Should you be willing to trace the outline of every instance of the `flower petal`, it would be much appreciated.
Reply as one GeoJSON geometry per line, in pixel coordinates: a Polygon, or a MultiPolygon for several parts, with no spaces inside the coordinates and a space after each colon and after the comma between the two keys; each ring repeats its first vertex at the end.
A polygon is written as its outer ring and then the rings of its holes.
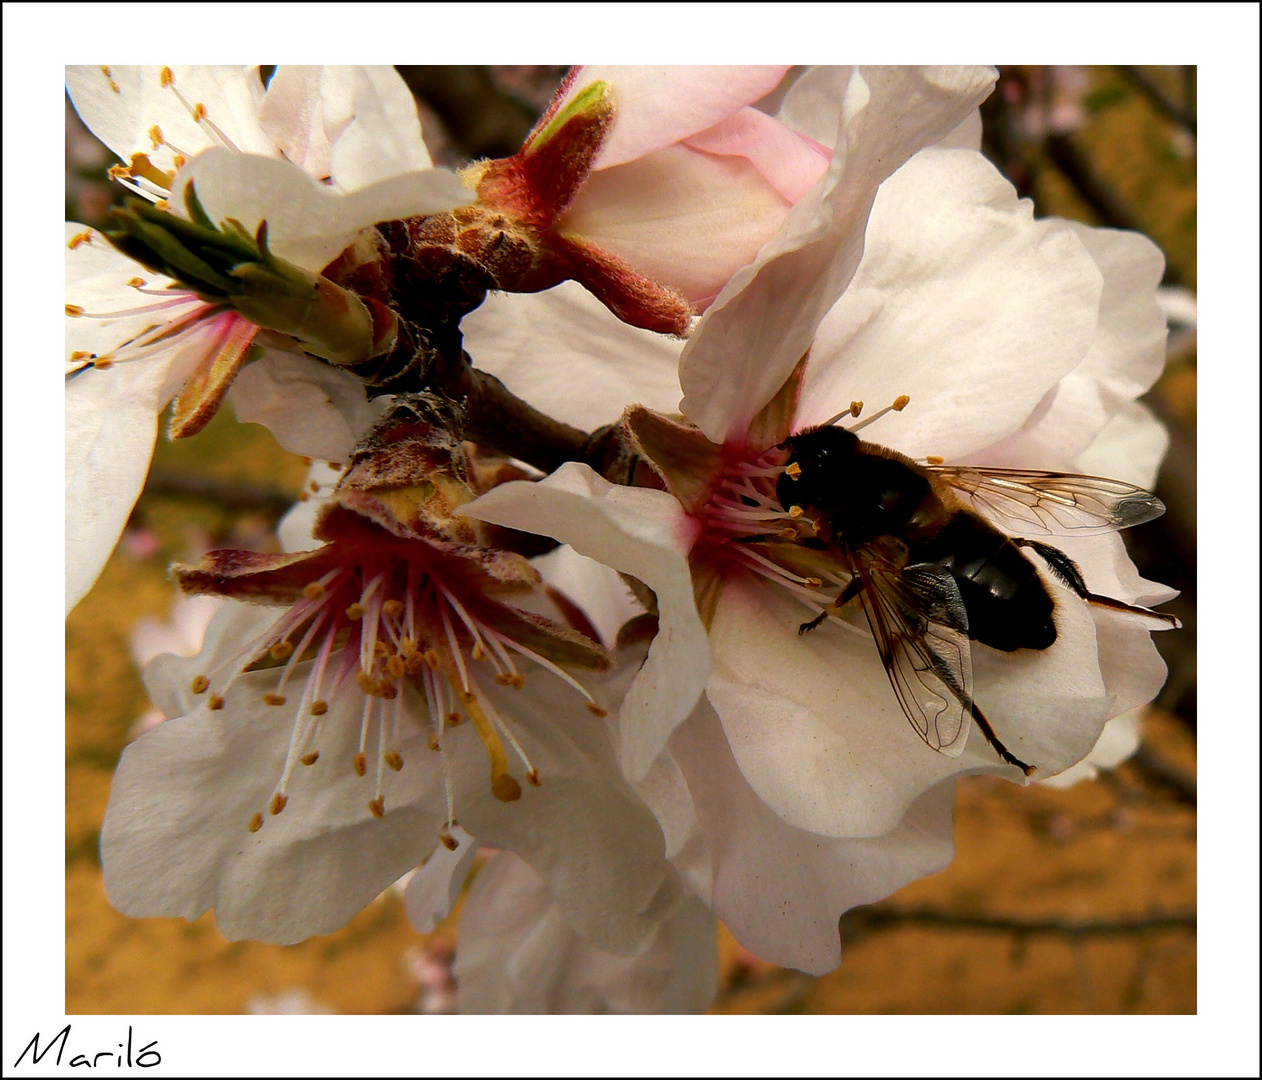
{"type": "Polygon", "coordinates": [[[996,74],[990,68],[936,69],[874,68],[852,74],[844,98],[835,155],[823,180],[793,208],[777,236],[762,249],[754,263],[737,272],[701,320],[681,357],[680,377],[685,393],[683,410],[716,443],[741,430],[781,386],[811,342],[822,319],[848,285],[863,253],[864,231],[877,188],[915,153],[951,132],[987,94],[996,74]]]}
{"type": "Polygon", "coordinates": [[[871,214],[864,257],[849,288],[820,326],[806,375],[798,426],[822,422],[855,399],[879,409],[903,393],[911,396],[909,408],[878,420],[863,437],[915,457],[936,453],[951,460],[974,454],[1020,428],[1051,388],[1082,363],[1092,346],[1102,285],[1100,271],[1074,232],[1058,223],[1034,221],[1031,203],[1018,201],[1014,189],[987,161],[970,151],[929,149],[916,156],[883,186],[871,214]]]}
{"type": "Polygon", "coordinates": [[[732,65],[728,66],[622,66],[594,65],[582,67],[559,105],[563,105],[595,81],[606,80],[611,86],[617,111],[614,126],[597,159],[597,171],[623,164],[711,127],[731,113],[766,96],[779,84],[789,66],[732,65]]]}
{"type": "Polygon", "coordinates": [[[450,913],[459,897],[479,849],[478,842],[458,826],[449,829],[458,846],[452,851],[443,843],[437,843],[425,862],[410,877],[405,889],[404,899],[409,922],[421,933],[431,933],[440,921],[450,913]]]}
{"type": "Polygon", "coordinates": [[[323,186],[296,166],[281,160],[210,148],[181,169],[172,196],[172,206],[184,207],[184,187],[195,182],[197,195],[212,220],[220,222],[232,217],[253,233],[264,220],[269,224],[269,246],[280,256],[310,270],[320,270],[339,254],[363,228],[378,222],[445,211],[472,201],[473,195],[452,171],[433,169],[395,176],[348,194],[340,194],[323,186]]]}
{"type": "Polygon", "coordinates": [[[567,282],[545,292],[529,295],[493,293],[461,322],[465,346],[475,365],[501,378],[515,392],[556,419],[588,429],[614,422],[629,403],[640,403],[662,412],[675,412],[681,395],[677,372],[682,342],[630,326],[611,317],[603,304],[575,282],[567,282]]]}
{"type": "Polygon", "coordinates": [[[712,914],[696,900],[687,901],[638,956],[620,956],[605,952],[584,941],[571,927],[542,880],[524,863],[507,852],[496,855],[474,880],[461,915],[459,944],[454,967],[462,1013],[530,1014],[647,1013],[702,1013],[711,1004],[718,986],[717,928],[712,914]]]}
{"type": "Polygon", "coordinates": [[[756,796],[740,773],[714,711],[703,702],[671,738],[671,752],[687,778],[713,862],[712,908],[743,946],[767,961],[819,975],[834,970],[841,958],[838,918],[852,907],[879,901],[911,881],[945,869],[953,855],[951,822],[954,783],[941,783],[919,797],[889,832],[872,838],[835,840],[793,828],[780,819],[756,796]]]}
{"type": "Polygon", "coordinates": [[[675,499],[664,492],[611,485],[585,466],[570,462],[539,483],[519,482],[501,485],[461,510],[467,516],[548,536],[643,582],[657,594],[660,611],[659,629],[645,663],[623,701],[619,716],[621,739],[619,756],[623,770],[634,781],[644,778],[675,726],[690,712],[705,685],[710,666],[705,629],[696,611],[686,553],[691,544],[693,525],[675,499]]]}

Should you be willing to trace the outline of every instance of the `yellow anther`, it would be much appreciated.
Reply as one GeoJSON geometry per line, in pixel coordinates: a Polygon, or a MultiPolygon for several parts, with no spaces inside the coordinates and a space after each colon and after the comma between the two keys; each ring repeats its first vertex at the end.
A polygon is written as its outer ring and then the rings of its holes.
{"type": "Polygon", "coordinates": [[[163,144],[164,140],[163,134],[161,128],[155,124],[148,129],[148,134],[154,150],[158,149],[163,144]]]}
{"type": "Polygon", "coordinates": [[[109,179],[116,180],[130,179],[132,175],[130,168],[121,164],[117,164],[110,167],[107,171],[107,175],[109,179]]]}
{"type": "Polygon", "coordinates": [[[382,606],[382,610],[385,615],[392,618],[397,618],[402,615],[405,609],[403,602],[397,599],[392,599],[384,602],[382,606]]]}
{"type": "Polygon", "coordinates": [[[486,659],[486,653],[480,642],[476,642],[471,652],[471,656],[474,661],[481,661],[486,659]]]}
{"type": "Polygon", "coordinates": [[[407,637],[403,637],[399,643],[399,653],[405,658],[411,658],[417,651],[417,647],[414,641],[407,637]]]}
{"type": "Polygon", "coordinates": [[[278,791],[273,797],[269,805],[269,812],[274,816],[279,815],[287,805],[288,797],[278,791]]]}
{"type": "Polygon", "coordinates": [[[788,509],[789,516],[794,519],[800,518],[804,513],[803,508],[799,505],[793,505],[788,509]]]}
{"type": "Polygon", "coordinates": [[[448,850],[455,851],[458,847],[458,841],[446,831],[445,831],[440,834],[440,840],[448,850]]]}
{"type": "Polygon", "coordinates": [[[83,315],[85,310],[83,307],[73,304],[65,304],[65,314],[69,317],[79,317],[83,315]]]}
{"type": "Polygon", "coordinates": [[[251,817],[248,828],[251,833],[255,833],[259,831],[263,824],[263,818],[261,814],[257,812],[251,817]]]}
{"type": "Polygon", "coordinates": [[[800,477],[802,470],[800,464],[795,461],[786,466],[785,473],[794,479],[800,477]]]}
{"type": "Polygon", "coordinates": [[[437,736],[431,734],[429,740],[429,746],[431,750],[436,751],[440,750],[440,744],[437,736]]]}
{"type": "Polygon", "coordinates": [[[313,601],[319,601],[324,599],[327,595],[324,586],[316,582],[311,582],[306,585],[303,590],[303,594],[306,599],[313,601]]]}
{"type": "Polygon", "coordinates": [[[849,412],[853,418],[858,418],[864,406],[863,401],[851,401],[849,412]]]}
{"type": "Polygon", "coordinates": [[[910,397],[907,395],[901,395],[896,398],[891,407],[895,411],[902,411],[910,401],[910,397]]]}
{"type": "Polygon", "coordinates": [[[194,694],[200,694],[206,691],[209,686],[209,680],[207,676],[203,674],[198,674],[192,681],[191,689],[194,694]]]}
{"type": "Polygon", "coordinates": [[[169,200],[165,199],[160,199],[155,202],[155,208],[161,211],[168,211],[171,209],[169,200]]]}
{"type": "Polygon", "coordinates": [[[430,649],[425,652],[424,657],[425,661],[432,670],[439,671],[440,659],[437,650],[430,649]]]}
{"type": "Polygon", "coordinates": [[[309,766],[314,765],[320,756],[320,751],[314,751],[303,756],[298,760],[305,766],[309,766]]]}
{"type": "Polygon", "coordinates": [[[116,94],[121,94],[121,90],[116,81],[112,77],[111,69],[107,66],[102,66],[101,70],[107,79],[111,90],[116,94]]]}
{"type": "Polygon", "coordinates": [[[98,358],[93,365],[97,370],[106,370],[110,368],[114,365],[114,361],[107,358],[98,358]]]}
{"type": "Polygon", "coordinates": [[[321,716],[326,714],[328,710],[328,702],[323,700],[314,700],[310,708],[310,713],[314,716],[321,716]]]}
{"type": "Polygon", "coordinates": [[[823,583],[821,578],[811,576],[804,579],[805,584],[811,587],[817,588],[821,587],[823,583]]]}
{"type": "Polygon", "coordinates": [[[174,80],[172,69],[168,66],[163,66],[160,72],[160,85],[165,88],[173,84],[174,80]]]}
{"type": "Polygon", "coordinates": [[[495,675],[494,679],[497,684],[504,686],[512,685],[513,681],[513,677],[510,673],[502,672],[495,675]]]}
{"type": "Polygon", "coordinates": [[[144,278],[134,277],[128,280],[127,285],[134,288],[143,288],[147,283],[144,278]]]}
{"type": "Polygon", "coordinates": [[[176,170],[180,169],[187,163],[187,159],[183,155],[175,154],[173,159],[173,163],[176,170]]]}
{"type": "Polygon", "coordinates": [[[341,471],[343,467],[341,463],[329,462],[328,465],[329,469],[335,471],[341,471]]]}
{"type": "Polygon", "coordinates": [[[359,621],[365,616],[365,610],[362,604],[358,602],[354,602],[346,608],[345,614],[348,619],[352,621],[359,621]]]}
{"type": "Polygon", "coordinates": [[[376,680],[368,673],[361,668],[355,675],[357,684],[362,691],[369,694],[373,693],[376,687],[376,680]]]}
{"type": "Polygon", "coordinates": [[[541,787],[541,779],[537,769],[531,768],[527,774],[527,779],[531,786],[537,787],[541,787]]]}
{"type": "Polygon", "coordinates": [[[393,770],[397,772],[402,770],[404,762],[401,754],[396,751],[390,751],[385,754],[384,759],[385,763],[393,770]]]}
{"type": "Polygon", "coordinates": [[[308,501],[309,497],[309,492],[303,491],[298,494],[298,501],[303,502],[308,501]]]}
{"type": "Polygon", "coordinates": [[[377,695],[386,700],[394,700],[398,695],[398,687],[393,684],[383,682],[378,685],[377,691],[377,695]]]}
{"type": "Polygon", "coordinates": [[[370,811],[375,818],[380,819],[384,817],[384,796],[377,796],[368,803],[370,811]]]}
{"type": "Polygon", "coordinates": [[[356,774],[361,777],[366,776],[366,756],[362,753],[357,753],[353,759],[353,767],[356,774]]]}
{"type": "Polygon", "coordinates": [[[193,119],[198,122],[205,118],[207,114],[207,110],[203,103],[199,102],[195,104],[193,112],[193,119]]]}
{"type": "Polygon", "coordinates": [[[446,717],[446,724],[453,727],[463,723],[464,717],[459,711],[450,711],[446,717]]]}
{"type": "Polygon", "coordinates": [[[588,702],[586,708],[594,715],[600,718],[608,717],[608,711],[594,702],[588,702]]]}
{"type": "Polygon", "coordinates": [[[314,459],[303,455],[300,459],[306,467],[311,467],[314,463],[314,459]]]}
{"type": "Polygon", "coordinates": [[[425,659],[420,653],[414,653],[406,657],[404,664],[404,670],[407,675],[416,675],[425,665],[425,659]]]}
{"type": "Polygon", "coordinates": [[[73,250],[85,243],[90,243],[91,239],[91,229],[74,235],[70,240],[67,245],[69,249],[73,250]]]}
{"type": "Polygon", "coordinates": [[[944,457],[937,455],[930,455],[926,457],[926,462],[931,465],[940,465],[944,463],[944,457]]]}
{"type": "Polygon", "coordinates": [[[294,653],[294,646],[292,642],[286,640],[282,640],[273,644],[269,650],[269,654],[274,660],[281,661],[289,658],[294,653]]]}
{"type": "Polygon", "coordinates": [[[68,357],[68,362],[77,362],[92,359],[94,354],[88,351],[82,350],[75,350],[68,357]]]}
{"type": "Polygon", "coordinates": [[[374,656],[378,658],[383,658],[389,654],[389,650],[386,644],[379,640],[374,643],[374,656]]]}
{"type": "Polygon", "coordinates": [[[524,684],[525,680],[525,676],[521,674],[515,674],[511,676],[510,684],[516,689],[520,689],[524,684]]]}
{"type": "Polygon", "coordinates": [[[264,703],[270,706],[283,706],[286,702],[286,696],[273,692],[266,692],[263,696],[264,703]]]}
{"type": "Polygon", "coordinates": [[[390,676],[396,679],[402,678],[406,670],[404,659],[396,654],[388,657],[386,661],[386,669],[390,676]]]}
{"type": "Polygon", "coordinates": [[[212,694],[208,700],[208,709],[215,711],[222,710],[226,700],[221,696],[217,694],[212,694]]]}
{"type": "Polygon", "coordinates": [[[318,481],[312,480],[309,485],[310,489],[313,493],[318,493],[320,489],[320,485],[318,481]]]}

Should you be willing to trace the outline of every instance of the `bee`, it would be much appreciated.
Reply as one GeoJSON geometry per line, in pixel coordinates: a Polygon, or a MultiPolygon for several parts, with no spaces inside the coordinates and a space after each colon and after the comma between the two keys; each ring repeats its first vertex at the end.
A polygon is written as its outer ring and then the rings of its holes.
{"type": "MultiPolygon", "coordinates": [[[[776,482],[776,498],[792,517],[810,525],[797,542],[825,551],[850,580],[818,616],[798,628],[805,634],[858,598],[900,707],[918,734],[934,750],[953,756],[962,752],[971,717],[1002,759],[1031,775],[1036,769],[1009,751],[973,699],[970,641],[1005,652],[1048,649],[1057,639],[1054,596],[1027,551],[1039,555],[1052,575],[1086,602],[1143,616],[1162,626],[1179,626],[1178,619],[1090,592],[1077,565],[1063,551],[1030,535],[1091,535],[1128,528],[1157,518],[1166,509],[1155,496],[1130,484],[1100,477],[1037,471],[919,463],[898,452],[860,439],[854,430],[907,403],[905,397],[851,430],[830,422],[806,429],[783,442],[787,466],[776,482]]],[[[857,417],[861,402],[847,411],[857,417]]]]}

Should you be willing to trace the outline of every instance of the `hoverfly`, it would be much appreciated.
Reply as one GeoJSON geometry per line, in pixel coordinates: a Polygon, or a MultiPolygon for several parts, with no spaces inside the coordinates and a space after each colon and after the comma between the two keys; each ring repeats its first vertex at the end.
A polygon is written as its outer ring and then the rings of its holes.
{"type": "MultiPolygon", "coordinates": [[[[1032,775],[1034,767],[1012,754],[973,699],[970,641],[1004,651],[1049,648],[1057,638],[1053,595],[1023,548],[1040,556],[1052,574],[1086,602],[1128,612],[1177,627],[1178,619],[1090,592],[1077,565],[1061,550],[1029,535],[1091,535],[1122,529],[1156,519],[1166,509],[1155,496],[1130,484],[1100,477],[1037,471],[918,463],[894,450],[863,441],[851,430],[833,425],[840,416],[787,438],[786,469],[777,481],[776,496],[784,509],[810,523],[813,532],[797,542],[826,551],[849,579],[834,600],[798,631],[803,635],[858,598],[900,706],[920,737],[933,749],[953,756],[962,752],[970,716],[1002,759],[1032,775]]],[[[901,409],[908,399],[901,398],[890,409],[901,409]]],[[[860,402],[847,411],[857,416],[860,402]]]]}

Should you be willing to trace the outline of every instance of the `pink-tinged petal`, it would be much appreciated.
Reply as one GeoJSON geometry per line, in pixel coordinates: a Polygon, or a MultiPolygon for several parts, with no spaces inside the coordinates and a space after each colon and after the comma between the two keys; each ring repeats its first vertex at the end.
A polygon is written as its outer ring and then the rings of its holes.
{"type": "Polygon", "coordinates": [[[560,103],[561,107],[593,82],[604,80],[611,85],[617,112],[614,126],[597,159],[597,171],[623,164],[709,128],[731,113],[766,96],[779,84],[789,66],[618,66],[594,65],[582,67],[560,103]]]}
{"type": "MultiPolygon", "coordinates": [[[[1157,299],[1157,288],[1164,270],[1164,258],[1158,248],[1140,234],[1092,228],[1069,222],[1047,222],[1078,238],[1097,266],[1104,281],[1093,342],[1080,363],[1055,384],[1022,429],[975,460],[980,464],[1029,462],[1068,463],[1080,457],[1120,410],[1140,408],[1134,401],[1158,379],[1165,362],[1166,320],[1157,299]]],[[[1121,479],[1143,474],[1160,462],[1149,454],[1124,476],[1109,470],[1103,474],[1121,479]]]]}
{"type": "Polygon", "coordinates": [[[717,929],[713,915],[696,900],[688,900],[671,919],[663,924],[645,950],[634,956],[617,956],[590,945],[571,927],[542,880],[521,860],[506,852],[495,855],[473,883],[461,915],[459,944],[454,967],[462,1013],[504,1014],[681,1013],[703,1012],[712,1002],[718,986],[717,929]]]}
{"type": "Polygon", "coordinates": [[[1119,479],[1152,491],[1170,443],[1170,433],[1145,404],[1136,401],[1128,403],[1116,412],[1090,445],[1075,458],[1073,471],[1119,479]]]}
{"type": "Polygon", "coordinates": [[[157,418],[165,403],[162,393],[167,371],[163,363],[119,365],[106,370],[84,370],[67,381],[65,409],[66,529],[66,613],[70,612],[96,580],[117,543],[145,481],[157,433],[157,418]]]}
{"type": "Polygon", "coordinates": [[[730,115],[712,127],[689,137],[683,144],[691,149],[720,156],[738,156],[749,160],[767,182],[790,204],[798,202],[824,174],[832,155],[823,145],[802,137],[774,118],[756,109],[747,107],[730,115]]]}
{"type": "Polygon", "coordinates": [[[642,274],[677,289],[696,305],[713,297],[739,268],[747,264],[776,232],[788,212],[790,204],[769,185],[755,167],[743,157],[705,155],[681,146],[671,146],[629,163],[591,176],[560,223],[564,231],[571,231],[622,258],[642,274]]]}
{"type": "Polygon", "coordinates": [[[361,382],[345,372],[326,364],[314,363],[309,357],[270,348],[264,357],[247,366],[238,376],[230,394],[239,421],[265,425],[284,448],[296,454],[326,460],[346,461],[354,445],[386,407],[389,399],[368,400],[361,382]]]}
{"type": "Polygon", "coordinates": [[[396,176],[345,195],[329,190],[295,166],[282,160],[212,149],[201,154],[181,170],[172,199],[173,207],[183,208],[185,185],[195,182],[197,195],[211,219],[217,222],[233,217],[253,233],[265,219],[269,227],[269,245],[276,254],[309,270],[321,270],[349,244],[361,229],[377,222],[445,211],[472,201],[473,195],[452,172],[434,169],[396,176]]]}
{"type": "Polygon", "coordinates": [[[933,454],[964,461],[1019,429],[1061,379],[1083,362],[1095,336],[1102,283],[1100,271],[1076,235],[1057,223],[1034,221],[1031,203],[1018,201],[1014,189],[980,156],[968,151],[931,149],[918,155],[882,186],[869,220],[866,252],[849,288],[820,325],[807,371],[798,426],[823,422],[854,400],[864,401],[869,411],[884,407],[902,394],[910,395],[910,406],[875,422],[862,436],[915,457],[933,454]]]}
{"type": "Polygon", "coordinates": [[[619,714],[621,766],[633,782],[644,778],[675,726],[690,712],[705,685],[710,666],[706,632],[694,605],[692,582],[686,558],[696,527],[674,498],[664,492],[611,485],[584,465],[569,463],[539,483],[518,482],[499,486],[461,510],[467,516],[554,538],[648,585],[657,595],[660,611],[659,628],[643,667],[629,689],[619,714]]]}
{"type": "Polygon", "coordinates": [[[478,842],[457,825],[448,830],[458,846],[453,850],[438,842],[423,864],[411,875],[405,888],[404,901],[409,921],[419,933],[429,933],[450,913],[460,895],[479,849],[478,842]]]}
{"type": "Polygon", "coordinates": [[[616,421],[628,404],[637,402],[661,412],[676,412],[681,394],[677,372],[682,342],[627,325],[613,318],[598,300],[576,283],[567,282],[545,292],[528,295],[493,293],[461,322],[465,348],[475,365],[499,377],[509,388],[555,418],[588,430],[616,421]]]}
{"type": "Polygon", "coordinates": [[[714,442],[746,429],[750,420],[782,384],[811,343],[822,319],[850,283],[863,253],[865,227],[878,187],[915,153],[951,132],[988,93],[996,73],[988,69],[933,69],[874,68],[851,76],[843,101],[836,152],[823,181],[794,206],[777,236],[762,248],[755,262],[737,272],[701,319],[681,357],[680,377],[685,393],[683,409],[714,442]]]}
{"type": "Polygon", "coordinates": [[[951,820],[954,783],[942,783],[919,797],[889,833],[864,839],[832,839],[796,829],[782,821],[753,792],[738,768],[713,710],[703,703],[671,738],[671,750],[687,779],[701,816],[702,826],[714,863],[711,906],[743,946],[766,961],[820,975],[835,969],[841,959],[838,918],[850,908],[879,901],[909,882],[945,869],[953,855],[951,820]]]}
{"type": "Polygon", "coordinates": [[[171,68],[172,82],[165,83],[162,66],[115,66],[66,67],[66,85],[78,113],[92,131],[127,164],[133,154],[144,153],[159,170],[174,172],[177,154],[188,160],[207,148],[226,145],[244,153],[275,155],[275,146],[258,124],[257,109],[264,90],[257,67],[223,66],[183,66],[171,68]],[[193,115],[198,105],[203,106],[205,120],[197,121],[193,115]],[[154,138],[156,126],[161,142],[154,138]]]}
{"type": "Polygon", "coordinates": [[[388,66],[284,66],[278,67],[260,107],[260,122],[287,159],[318,179],[329,177],[339,190],[352,192],[384,178],[429,168],[433,165],[423,141],[414,98],[397,72],[388,66]]]}

